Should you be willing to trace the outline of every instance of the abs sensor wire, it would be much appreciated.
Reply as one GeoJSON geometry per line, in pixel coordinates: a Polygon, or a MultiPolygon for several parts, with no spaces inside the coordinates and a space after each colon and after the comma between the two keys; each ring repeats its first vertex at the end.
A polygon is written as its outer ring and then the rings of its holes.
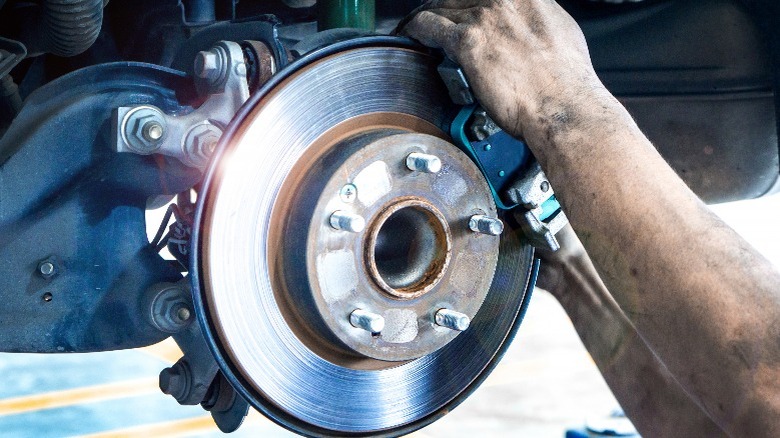
{"type": "Polygon", "coordinates": [[[150,246],[154,248],[155,252],[159,252],[166,247],[170,237],[171,231],[165,232],[168,227],[169,228],[171,216],[174,216],[175,220],[179,222],[184,222],[185,220],[183,213],[177,204],[173,203],[168,206],[168,207],[161,223],[154,237],[150,242],[150,246]]]}

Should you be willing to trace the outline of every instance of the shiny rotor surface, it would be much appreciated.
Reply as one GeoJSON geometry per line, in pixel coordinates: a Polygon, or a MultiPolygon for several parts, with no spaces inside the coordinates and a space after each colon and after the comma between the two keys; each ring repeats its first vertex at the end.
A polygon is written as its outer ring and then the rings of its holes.
{"type": "Polygon", "coordinates": [[[531,250],[511,234],[502,238],[501,255],[494,283],[482,308],[472,322],[471,328],[446,347],[432,354],[386,370],[362,370],[336,365],[311,352],[294,334],[280,312],[268,275],[274,260],[268,258],[267,238],[276,200],[286,195],[279,191],[289,171],[314,142],[331,127],[355,117],[369,113],[396,112],[414,116],[441,127],[448,97],[435,78],[435,64],[428,56],[411,50],[387,47],[349,50],[323,59],[295,73],[266,96],[252,112],[214,170],[203,210],[201,264],[206,312],[232,371],[238,374],[257,407],[271,403],[308,427],[344,433],[365,433],[389,431],[432,415],[460,394],[490,365],[512,328],[523,300],[530,272],[531,250]]]}

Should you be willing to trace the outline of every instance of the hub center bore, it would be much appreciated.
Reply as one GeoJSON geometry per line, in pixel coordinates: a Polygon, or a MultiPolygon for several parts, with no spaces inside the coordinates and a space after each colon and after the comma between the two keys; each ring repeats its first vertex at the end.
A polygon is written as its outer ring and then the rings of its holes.
{"type": "Polygon", "coordinates": [[[370,225],[365,254],[368,270],[375,283],[385,292],[395,298],[402,299],[411,299],[419,297],[434,288],[442,277],[451,257],[452,247],[452,237],[446,220],[438,209],[425,200],[413,197],[395,199],[386,209],[382,211],[370,225]]]}

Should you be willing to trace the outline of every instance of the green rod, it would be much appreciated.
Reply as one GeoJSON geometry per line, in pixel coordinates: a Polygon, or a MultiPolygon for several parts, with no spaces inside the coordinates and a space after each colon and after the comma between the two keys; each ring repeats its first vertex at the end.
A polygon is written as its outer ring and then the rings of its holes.
{"type": "Polygon", "coordinates": [[[375,0],[318,0],[318,30],[320,31],[337,28],[355,28],[368,30],[372,31],[375,30],[375,0]]]}

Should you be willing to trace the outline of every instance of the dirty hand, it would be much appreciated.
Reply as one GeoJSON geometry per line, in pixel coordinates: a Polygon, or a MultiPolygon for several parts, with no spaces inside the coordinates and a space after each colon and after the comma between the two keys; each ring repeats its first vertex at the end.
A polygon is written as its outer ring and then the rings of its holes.
{"type": "Polygon", "coordinates": [[[413,38],[429,46],[443,49],[449,57],[461,65],[479,102],[503,129],[515,136],[534,142],[544,142],[550,130],[576,116],[581,107],[596,105],[599,98],[609,94],[594,73],[584,36],[575,21],[554,0],[433,0],[414,11],[399,27],[399,33],[413,38]]]}

